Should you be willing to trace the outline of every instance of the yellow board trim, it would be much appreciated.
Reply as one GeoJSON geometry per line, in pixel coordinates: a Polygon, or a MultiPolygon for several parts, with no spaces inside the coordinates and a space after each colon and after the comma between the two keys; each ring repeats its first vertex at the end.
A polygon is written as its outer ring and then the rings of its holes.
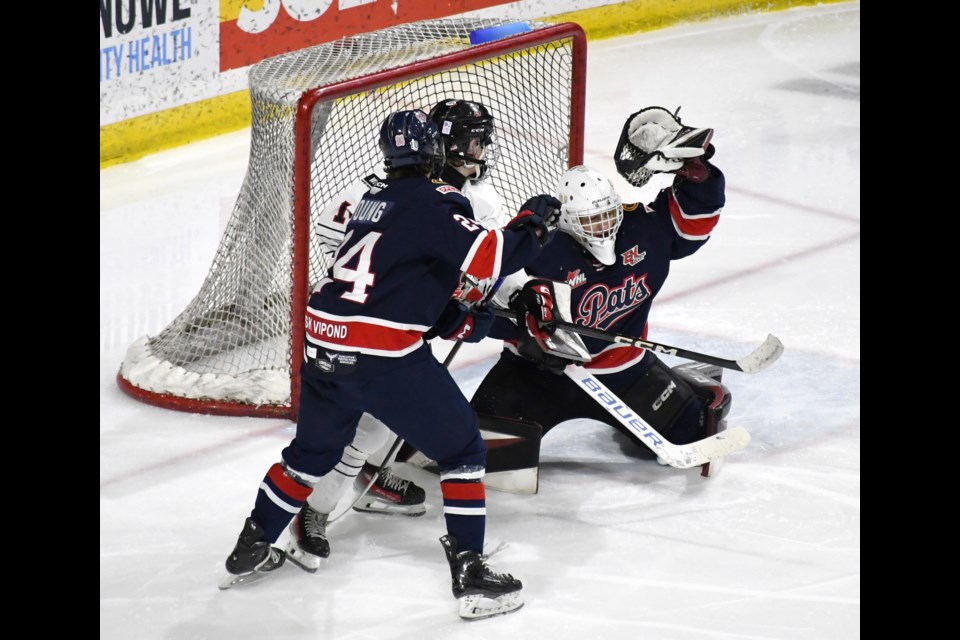
{"type": "MultiPolygon", "coordinates": [[[[100,127],[100,168],[131,161],[155,152],[250,126],[251,115],[248,91],[244,90],[100,127]]],[[[542,19],[552,23],[575,22],[583,28],[589,39],[598,40],[664,28],[684,21],[702,21],[724,16],[784,10],[792,7],[849,1],[845,0],[767,0],[763,2],[752,2],[741,0],[633,0],[626,2],[559,15],[542,19]]],[[[242,5],[254,10],[262,5],[262,0],[220,0],[221,20],[237,18],[242,5]]]]}
{"type": "Polygon", "coordinates": [[[100,168],[131,161],[152,153],[251,126],[251,112],[249,91],[243,90],[214,98],[126,120],[113,124],[100,127],[100,168]]]}

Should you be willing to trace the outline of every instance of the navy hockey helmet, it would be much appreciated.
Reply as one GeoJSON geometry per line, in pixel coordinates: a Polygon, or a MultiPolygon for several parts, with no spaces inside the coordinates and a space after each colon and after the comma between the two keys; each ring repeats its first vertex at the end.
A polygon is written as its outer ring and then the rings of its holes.
{"type": "Polygon", "coordinates": [[[429,117],[437,126],[444,141],[447,162],[456,167],[477,167],[474,178],[479,178],[492,163],[495,154],[494,147],[496,140],[494,118],[485,106],[477,102],[467,100],[458,99],[441,101],[431,109],[429,117]]]}
{"type": "Polygon", "coordinates": [[[429,118],[427,114],[420,110],[409,110],[391,113],[383,122],[380,132],[380,147],[383,155],[385,168],[389,170],[407,166],[421,165],[430,168],[432,173],[444,164],[444,149],[437,127],[429,118]]]}

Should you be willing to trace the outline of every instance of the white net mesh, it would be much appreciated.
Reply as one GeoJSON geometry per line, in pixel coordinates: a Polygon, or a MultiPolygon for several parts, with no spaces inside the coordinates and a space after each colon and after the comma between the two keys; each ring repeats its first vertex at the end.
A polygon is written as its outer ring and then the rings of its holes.
{"type": "Polygon", "coordinates": [[[468,43],[471,31],[500,24],[495,21],[453,19],[418,23],[367,34],[268,59],[252,67],[249,80],[252,105],[251,148],[247,174],[211,269],[197,296],[179,316],[157,336],[142,338],[129,348],[117,379],[123,389],[142,400],[174,408],[241,415],[290,415],[301,353],[294,355],[303,321],[292,321],[309,294],[304,290],[298,307],[292,293],[297,269],[307,270],[302,282],[316,282],[326,269],[311,230],[313,216],[340,191],[381,164],[377,133],[383,120],[393,110],[418,108],[428,110],[442,99],[459,98],[482,102],[496,118],[498,159],[486,178],[498,189],[509,212],[514,212],[530,196],[551,190],[571,159],[572,130],[582,124],[574,121],[574,75],[579,73],[571,30],[535,23],[518,51],[515,37],[476,49],[468,43]],[[309,175],[295,178],[296,118],[309,118],[309,175]],[[297,227],[306,238],[294,238],[294,181],[309,179],[309,202],[296,204],[311,216],[310,223],[297,227]],[[310,109],[297,109],[302,97],[309,91],[316,101],[310,109]],[[550,36],[550,41],[534,44],[538,32],[550,36]],[[483,50],[483,60],[466,61],[473,53],[483,50]]]}

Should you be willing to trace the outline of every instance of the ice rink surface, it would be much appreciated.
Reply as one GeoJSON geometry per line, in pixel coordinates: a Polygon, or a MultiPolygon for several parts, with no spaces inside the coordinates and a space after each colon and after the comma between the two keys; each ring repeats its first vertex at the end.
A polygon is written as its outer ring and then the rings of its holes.
{"type": "MultiPolygon", "coordinates": [[[[444,531],[437,478],[404,464],[397,471],[426,487],[428,513],[417,519],[349,514],[329,527],[333,555],[316,575],[289,565],[253,586],[220,592],[216,586],[264,472],[293,435],[294,425],[282,420],[201,416],[154,408],[126,397],[113,380],[129,343],[164,328],[200,289],[244,176],[250,131],[227,135],[100,171],[100,639],[441,639],[846,640],[860,637],[860,5],[859,1],[734,18],[593,43],[589,47],[586,161],[614,177],[612,154],[625,116],[645,106],[681,107],[685,123],[715,128],[716,162],[728,176],[727,206],[710,242],[698,253],[677,263],[651,314],[650,339],[726,357],[741,357],[773,332],[787,345],[785,355],[772,368],[754,375],[727,371],[724,380],[734,395],[730,422],[747,428],[754,440],[712,480],[625,455],[626,440],[606,426],[584,421],[562,424],[544,439],[539,494],[527,497],[488,491],[488,543],[506,543],[490,562],[524,580],[526,607],[516,614],[468,624],[458,619],[438,538],[444,531]]],[[[488,341],[461,351],[452,368],[468,398],[497,357],[499,343],[488,341]]],[[[627,202],[652,197],[615,179],[627,202]]]]}

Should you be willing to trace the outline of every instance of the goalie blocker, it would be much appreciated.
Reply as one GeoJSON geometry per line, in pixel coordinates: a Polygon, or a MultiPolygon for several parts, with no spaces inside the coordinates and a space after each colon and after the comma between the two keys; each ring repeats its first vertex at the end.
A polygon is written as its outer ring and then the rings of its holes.
{"type": "MultiPolygon", "coordinates": [[[[500,390],[498,398],[487,397],[482,384],[473,400],[480,421],[481,433],[487,446],[485,485],[489,488],[513,493],[534,494],[538,491],[540,443],[543,436],[559,423],[576,418],[590,418],[609,424],[634,439],[622,426],[614,422],[593,400],[566,377],[531,376],[528,369],[536,365],[517,359],[520,366],[495,366],[483,383],[500,390]],[[502,396],[503,389],[518,389],[518,396],[502,396]],[[495,414],[488,409],[501,404],[495,414]]],[[[732,398],[730,392],[722,383],[722,368],[704,363],[688,363],[672,368],[658,360],[620,398],[661,434],[679,445],[708,437],[726,428],[725,418],[730,409],[732,398]]],[[[435,464],[406,444],[397,458],[435,472],[435,464]]],[[[723,459],[715,459],[701,467],[702,477],[717,475],[723,459]]],[[[638,442],[637,458],[653,459],[652,452],[638,442]]]]}

